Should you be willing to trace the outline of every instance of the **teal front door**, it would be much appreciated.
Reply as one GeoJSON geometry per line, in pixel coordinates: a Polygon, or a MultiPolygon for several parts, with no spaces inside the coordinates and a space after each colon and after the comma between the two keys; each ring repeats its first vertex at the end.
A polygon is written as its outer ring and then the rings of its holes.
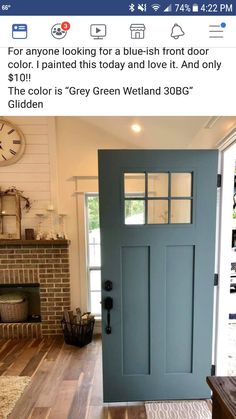
{"type": "Polygon", "coordinates": [[[99,184],[102,257],[102,287],[103,313],[102,317],[104,402],[179,399],[196,399],[211,397],[206,381],[211,369],[214,267],[216,195],[218,152],[211,150],[178,151],[154,150],[101,150],[99,154],[99,184]]]}

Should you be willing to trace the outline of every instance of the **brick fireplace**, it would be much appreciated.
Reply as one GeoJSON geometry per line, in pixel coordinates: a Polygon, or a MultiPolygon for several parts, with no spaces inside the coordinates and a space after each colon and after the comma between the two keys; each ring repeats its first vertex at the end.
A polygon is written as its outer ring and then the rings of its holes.
{"type": "Polygon", "coordinates": [[[37,337],[49,335],[57,335],[61,334],[61,327],[60,322],[63,316],[64,309],[70,309],[70,285],[69,262],[69,242],[65,240],[56,240],[52,241],[44,240],[0,240],[0,285],[15,284],[19,285],[32,284],[39,284],[39,289],[41,312],[41,322],[9,323],[0,323],[0,337],[8,338],[17,337],[37,337]]]}

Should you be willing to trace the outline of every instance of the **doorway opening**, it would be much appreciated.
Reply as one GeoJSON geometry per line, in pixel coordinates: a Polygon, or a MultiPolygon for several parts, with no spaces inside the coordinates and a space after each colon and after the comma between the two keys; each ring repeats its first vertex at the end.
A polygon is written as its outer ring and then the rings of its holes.
{"type": "Polygon", "coordinates": [[[236,282],[236,207],[235,203],[236,183],[236,133],[234,133],[234,138],[230,145],[222,150],[222,184],[220,214],[219,241],[219,258],[218,262],[219,282],[218,291],[216,301],[216,359],[216,375],[236,375],[236,282]]]}

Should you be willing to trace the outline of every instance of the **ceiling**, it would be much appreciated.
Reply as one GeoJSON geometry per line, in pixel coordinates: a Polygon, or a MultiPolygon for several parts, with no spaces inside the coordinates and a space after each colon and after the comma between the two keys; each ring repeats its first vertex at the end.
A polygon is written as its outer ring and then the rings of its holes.
{"type": "Polygon", "coordinates": [[[184,117],[122,117],[82,117],[83,121],[111,135],[116,137],[124,143],[127,148],[132,148],[163,149],[168,148],[177,149],[186,148],[192,149],[217,148],[220,142],[231,132],[236,128],[236,116],[232,117],[214,117],[210,116],[184,117]],[[132,131],[130,126],[135,123],[140,124],[142,128],[141,132],[137,134],[132,131]]]}

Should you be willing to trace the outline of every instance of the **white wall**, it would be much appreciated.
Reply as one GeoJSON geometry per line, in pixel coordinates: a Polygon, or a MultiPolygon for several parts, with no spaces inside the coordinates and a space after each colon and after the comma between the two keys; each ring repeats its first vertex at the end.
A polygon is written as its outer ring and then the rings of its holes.
{"type": "Polygon", "coordinates": [[[6,119],[19,127],[25,136],[26,140],[26,148],[25,153],[21,159],[16,163],[11,165],[0,168],[0,186],[3,191],[10,187],[14,186],[18,189],[23,191],[25,196],[29,197],[32,202],[32,208],[28,213],[22,212],[22,234],[24,235],[24,228],[36,228],[37,224],[37,218],[35,214],[38,212],[45,211],[51,201],[55,199],[54,177],[56,156],[53,158],[52,148],[55,141],[55,137],[54,118],[40,117],[6,117],[6,119]]]}
{"type": "Polygon", "coordinates": [[[84,310],[86,309],[86,289],[85,285],[86,279],[86,255],[84,249],[84,219],[83,194],[75,194],[75,181],[74,176],[81,176],[85,179],[78,180],[78,192],[97,192],[97,182],[86,180],[86,177],[98,175],[97,150],[102,149],[130,148],[130,146],[124,142],[100,129],[94,127],[86,123],[83,119],[74,117],[56,117],[56,123],[58,162],[59,200],[59,211],[67,214],[66,227],[68,236],[71,241],[70,251],[71,261],[71,286],[72,308],[79,306],[84,310]],[[77,225],[77,218],[79,222],[77,225]]]}

